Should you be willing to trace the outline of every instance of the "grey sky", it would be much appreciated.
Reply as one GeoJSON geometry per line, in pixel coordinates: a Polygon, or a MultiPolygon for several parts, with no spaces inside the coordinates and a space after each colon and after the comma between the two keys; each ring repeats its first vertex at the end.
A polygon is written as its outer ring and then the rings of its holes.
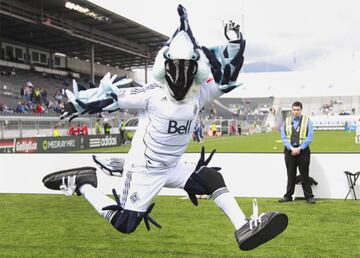
{"type": "Polygon", "coordinates": [[[225,42],[223,34],[222,21],[231,19],[240,23],[244,14],[245,39],[247,39],[246,62],[269,62],[290,67],[295,70],[312,69],[324,69],[353,68],[359,63],[360,55],[360,1],[352,0],[240,0],[196,0],[185,0],[181,1],[165,0],[138,1],[134,0],[90,0],[92,2],[162,33],[170,36],[178,25],[176,6],[180,3],[184,5],[188,11],[190,23],[195,36],[200,43],[207,46],[221,44],[225,42]],[[294,55],[296,60],[294,64],[294,55]]]}

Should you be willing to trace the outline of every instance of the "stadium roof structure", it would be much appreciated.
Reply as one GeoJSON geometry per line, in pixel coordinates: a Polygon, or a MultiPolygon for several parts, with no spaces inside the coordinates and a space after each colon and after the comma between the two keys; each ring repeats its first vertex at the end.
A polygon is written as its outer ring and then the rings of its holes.
{"type": "Polygon", "coordinates": [[[68,56],[91,61],[93,56],[93,62],[99,62],[103,64],[124,69],[135,67],[142,67],[153,64],[154,58],[158,50],[167,41],[168,37],[137,23],[85,0],[73,0],[69,1],[61,0],[0,0],[0,38],[19,41],[26,44],[39,46],[68,56]]]}

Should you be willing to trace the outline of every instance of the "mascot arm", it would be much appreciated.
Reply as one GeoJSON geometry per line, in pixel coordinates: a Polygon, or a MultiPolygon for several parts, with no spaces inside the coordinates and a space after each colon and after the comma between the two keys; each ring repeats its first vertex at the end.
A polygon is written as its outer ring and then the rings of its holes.
{"type": "Polygon", "coordinates": [[[214,78],[210,77],[206,82],[201,84],[200,91],[200,106],[201,108],[205,106],[225,93],[220,89],[219,84],[215,82],[214,78]]]}
{"type": "MultiPolygon", "coordinates": [[[[148,85],[136,87],[122,88],[114,87],[113,85],[113,91],[117,97],[116,106],[117,104],[118,108],[125,109],[131,109],[144,110],[148,107],[148,102],[152,92],[151,91],[149,92],[150,89],[154,89],[153,84],[148,85]]],[[[107,110],[112,107],[110,106],[104,109],[106,112],[107,110]]]]}
{"type": "Polygon", "coordinates": [[[124,77],[119,77],[116,75],[110,76],[110,73],[108,73],[101,79],[99,87],[85,90],[79,90],[78,86],[75,80],[73,80],[73,92],[66,90],[66,94],[69,101],[65,105],[61,113],[60,119],[69,118],[69,121],[79,116],[86,114],[92,114],[101,112],[105,111],[112,112],[117,110],[120,108],[117,100],[118,98],[117,94],[119,90],[119,87],[126,87],[133,81],[124,77]]]}

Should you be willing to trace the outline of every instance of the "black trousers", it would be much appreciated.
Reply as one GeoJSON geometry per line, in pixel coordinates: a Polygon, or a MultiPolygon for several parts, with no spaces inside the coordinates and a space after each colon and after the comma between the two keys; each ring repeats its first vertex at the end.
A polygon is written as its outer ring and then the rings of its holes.
{"type": "Polygon", "coordinates": [[[311,184],[309,180],[309,172],[310,158],[311,152],[309,148],[300,151],[300,154],[296,156],[291,155],[291,151],[289,151],[286,147],[284,151],[285,156],[285,160],[287,171],[288,180],[286,193],[283,197],[290,197],[294,194],[296,179],[297,168],[299,168],[300,175],[302,188],[303,188],[304,196],[307,199],[315,196],[312,194],[311,184]]]}

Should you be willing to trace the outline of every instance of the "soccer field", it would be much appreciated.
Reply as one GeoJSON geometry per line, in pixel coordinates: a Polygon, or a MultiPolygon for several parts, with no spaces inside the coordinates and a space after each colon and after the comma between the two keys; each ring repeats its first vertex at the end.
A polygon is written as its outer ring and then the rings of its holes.
{"type": "MultiPolygon", "coordinates": [[[[278,210],[287,213],[289,217],[289,225],[286,231],[277,238],[262,246],[252,251],[245,252],[239,250],[233,234],[234,230],[231,224],[218,208],[214,205],[213,201],[201,200],[199,207],[194,207],[189,200],[182,200],[178,197],[159,197],[155,199],[156,205],[151,215],[162,225],[162,229],[153,228],[147,233],[143,221],[133,234],[127,235],[119,233],[109,224],[97,214],[95,210],[81,197],[74,196],[70,198],[60,195],[0,194],[0,257],[360,257],[359,233],[360,223],[359,203],[351,200],[318,200],[317,205],[310,205],[302,201],[296,201],[291,203],[279,204],[276,199],[262,198],[258,199],[260,211],[278,210]]],[[[251,198],[238,198],[237,200],[247,215],[251,214],[251,198]]]]}
{"type": "MultiPolygon", "coordinates": [[[[206,138],[203,143],[197,143],[191,140],[186,152],[199,152],[203,144],[208,152],[209,151],[216,148],[218,152],[283,152],[283,145],[280,138],[280,134],[276,132],[271,132],[269,133],[256,134],[249,136],[229,136],[210,138],[206,138]]],[[[328,153],[341,152],[360,152],[360,144],[355,144],[355,133],[340,131],[315,131],[314,138],[311,148],[312,152],[324,152],[328,153]]],[[[128,152],[130,145],[124,145],[124,146],[109,148],[100,148],[89,150],[83,150],[80,152],[128,152]]]]}

